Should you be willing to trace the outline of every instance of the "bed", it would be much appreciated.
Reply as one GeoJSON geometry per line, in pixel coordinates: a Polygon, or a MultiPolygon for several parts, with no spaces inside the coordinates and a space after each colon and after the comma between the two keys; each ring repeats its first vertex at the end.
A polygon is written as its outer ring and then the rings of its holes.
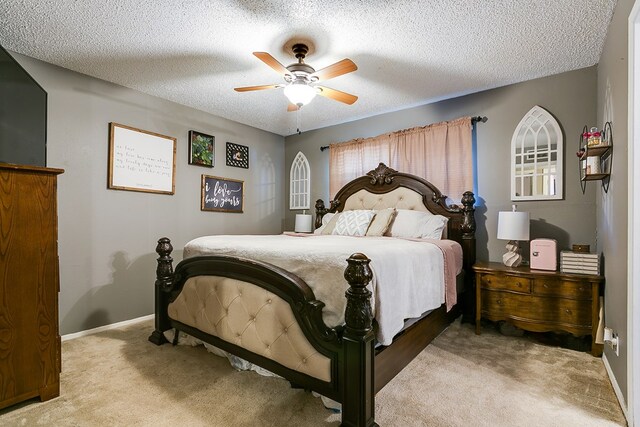
{"type": "MultiPolygon", "coordinates": [[[[159,254],[155,284],[155,329],[148,339],[156,345],[166,344],[165,330],[176,329],[285,378],[295,386],[314,391],[342,404],[342,426],[375,426],[375,394],[386,384],[461,313],[465,295],[472,295],[472,266],[475,260],[474,194],[465,192],[460,205],[447,205],[445,196],[432,184],[418,177],[399,172],[381,164],[377,168],[345,185],[327,208],[321,200],[316,201],[316,228],[326,227],[330,213],[340,221],[355,212],[392,210],[397,219],[401,212],[414,211],[445,218],[444,233],[452,247],[459,247],[461,271],[454,279],[453,296],[450,280],[447,286],[446,271],[451,276],[451,255],[446,255],[443,242],[435,245],[442,251],[444,276],[441,304],[396,329],[389,329],[379,317],[379,313],[393,313],[393,305],[377,297],[386,287],[380,265],[399,262],[392,252],[395,240],[405,240],[411,247],[403,250],[405,254],[416,252],[427,244],[417,239],[398,239],[391,237],[350,237],[364,244],[364,250],[352,253],[344,261],[343,279],[339,279],[328,267],[317,265],[314,256],[286,265],[286,249],[279,249],[273,252],[284,252],[283,261],[273,258],[252,259],[243,252],[225,252],[210,254],[202,249],[203,241],[196,239],[185,247],[185,258],[173,269],[171,254],[173,249],[169,238],[161,238],[155,250],[159,254]],[[336,287],[335,294],[344,295],[343,305],[317,283],[336,287]],[[317,274],[313,277],[297,268],[306,262],[317,274]],[[387,242],[387,252],[375,247],[374,241],[387,242]],[[366,252],[375,253],[370,260],[366,252]],[[318,277],[318,271],[327,275],[318,277]]],[[[276,240],[320,243],[330,237],[321,235],[307,236],[285,235],[276,240]]],[[[352,246],[346,243],[334,246],[350,251],[352,246]]],[[[237,238],[231,246],[242,247],[242,238],[237,238]]]]}

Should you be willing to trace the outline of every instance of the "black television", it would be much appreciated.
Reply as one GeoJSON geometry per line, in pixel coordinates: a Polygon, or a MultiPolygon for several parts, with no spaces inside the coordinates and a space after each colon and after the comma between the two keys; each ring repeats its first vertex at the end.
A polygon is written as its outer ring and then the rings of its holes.
{"type": "Polygon", "coordinates": [[[46,166],[47,98],[47,93],[4,48],[0,45],[0,162],[36,166],[46,166]]]}

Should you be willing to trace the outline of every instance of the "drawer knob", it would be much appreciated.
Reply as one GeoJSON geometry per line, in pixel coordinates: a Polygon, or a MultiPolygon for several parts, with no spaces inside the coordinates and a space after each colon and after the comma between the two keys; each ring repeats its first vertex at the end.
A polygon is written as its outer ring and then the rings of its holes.
{"type": "Polygon", "coordinates": [[[543,286],[545,289],[548,289],[549,286],[545,283],[543,286]]]}
{"type": "Polygon", "coordinates": [[[517,282],[516,285],[521,288],[522,286],[523,285],[519,282],[517,282]]]}
{"type": "Polygon", "coordinates": [[[491,279],[489,278],[487,278],[486,281],[487,284],[490,284],[491,283],[491,279]]]}
{"type": "Polygon", "coordinates": [[[565,311],[567,314],[571,314],[571,310],[569,309],[565,309],[565,311]]]}
{"type": "Polygon", "coordinates": [[[498,305],[502,305],[502,300],[501,299],[497,299],[497,301],[496,301],[498,305]]]}
{"type": "Polygon", "coordinates": [[[580,287],[579,289],[580,291],[584,291],[585,290],[584,287],[580,287]]]}

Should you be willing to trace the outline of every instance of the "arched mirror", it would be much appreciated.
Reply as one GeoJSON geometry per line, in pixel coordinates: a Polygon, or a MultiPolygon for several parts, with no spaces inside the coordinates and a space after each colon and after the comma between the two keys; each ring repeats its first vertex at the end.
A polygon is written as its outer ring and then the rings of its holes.
{"type": "Polygon", "coordinates": [[[293,161],[290,171],[290,210],[310,209],[310,168],[309,163],[306,157],[302,152],[298,152],[293,161]]]}
{"type": "Polygon", "coordinates": [[[550,200],[563,198],[563,135],[559,124],[551,114],[540,106],[535,106],[524,116],[516,128],[511,141],[511,200],[550,200]]]}

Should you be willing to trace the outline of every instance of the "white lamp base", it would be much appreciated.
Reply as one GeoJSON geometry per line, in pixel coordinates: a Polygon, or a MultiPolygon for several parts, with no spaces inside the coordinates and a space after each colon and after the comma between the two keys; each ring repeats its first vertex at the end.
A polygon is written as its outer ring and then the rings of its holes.
{"type": "Polygon", "coordinates": [[[522,256],[520,253],[519,247],[517,241],[512,241],[507,242],[509,243],[506,246],[507,252],[503,256],[503,262],[505,266],[512,267],[518,267],[522,262],[522,256]]]}

